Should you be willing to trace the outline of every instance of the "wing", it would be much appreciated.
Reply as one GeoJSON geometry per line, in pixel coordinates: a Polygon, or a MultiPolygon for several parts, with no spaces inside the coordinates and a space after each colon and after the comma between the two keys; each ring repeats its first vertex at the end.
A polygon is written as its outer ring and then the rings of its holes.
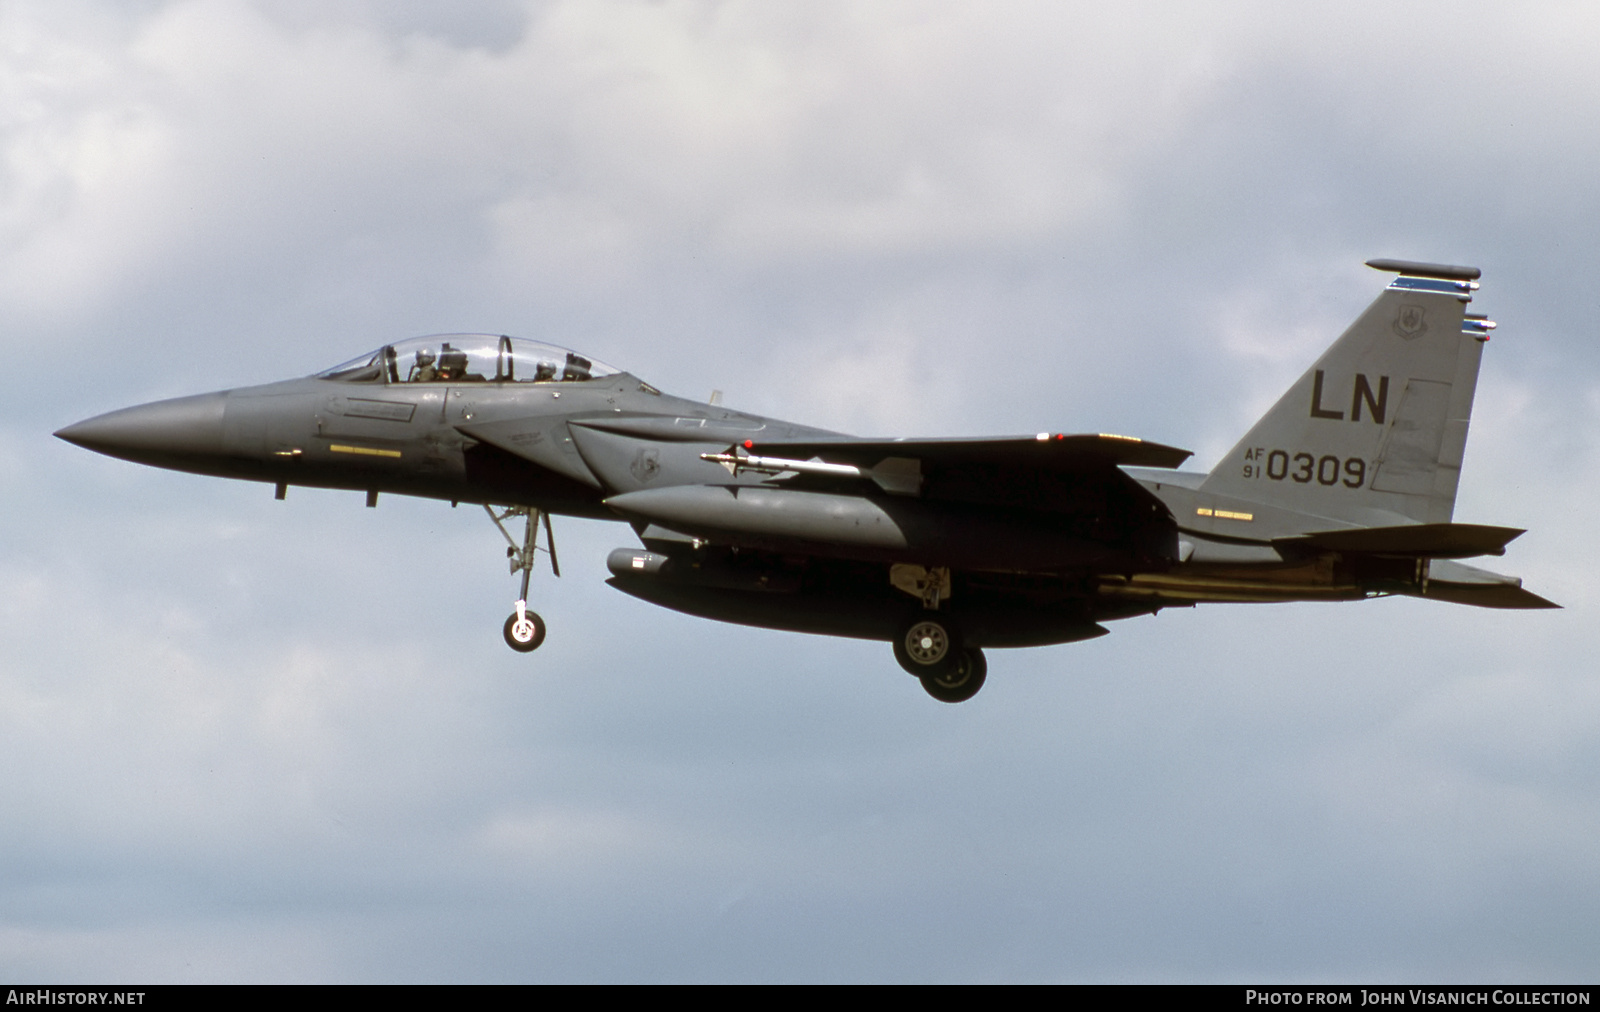
{"type": "Polygon", "coordinates": [[[1030,437],[871,440],[842,437],[805,440],[744,440],[722,455],[708,455],[733,471],[754,470],[776,475],[789,474],[785,482],[791,488],[818,487],[867,478],[892,495],[1056,513],[1110,514],[1126,511],[1127,503],[1109,500],[1154,500],[1118,466],[1175,467],[1190,455],[1188,451],[1132,438],[1105,434],[1075,435],[1044,433],[1030,437]]]}
{"type": "Polygon", "coordinates": [[[1022,438],[881,440],[834,438],[759,441],[749,437],[721,453],[702,454],[737,476],[748,471],[773,476],[760,484],[686,485],[643,489],[611,497],[605,503],[628,519],[707,539],[775,551],[989,570],[1038,571],[1110,567],[1117,570],[1167,564],[1177,555],[1176,527],[1166,506],[1118,467],[1124,462],[1171,467],[1189,456],[1185,451],[1124,437],[1049,435],[1022,438]]]}
{"type": "Polygon", "coordinates": [[[739,445],[752,454],[803,458],[818,457],[825,461],[869,467],[891,457],[922,460],[925,469],[977,465],[1053,470],[1077,470],[1096,465],[1122,465],[1175,469],[1192,454],[1188,451],[1131,437],[1108,434],[1059,434],[1041,433],[1037,436],[875,440],[844,437],[803,441],[747,440],[739,445]]]}

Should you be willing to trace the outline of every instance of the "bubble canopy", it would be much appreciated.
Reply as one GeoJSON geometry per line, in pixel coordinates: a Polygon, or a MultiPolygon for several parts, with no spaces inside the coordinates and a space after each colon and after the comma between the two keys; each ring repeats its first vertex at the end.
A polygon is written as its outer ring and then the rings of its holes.
{"type": "Polygon", "coordinates": [[[622,371],[567,349],[545,343],[505,336],[478,334],[449,334],[415,338],[387,345],[371,353],[316,374],[317,378],[347,382],[402,384],[413,383],[542,382],[580,382],[617,375],[622,371]]]}

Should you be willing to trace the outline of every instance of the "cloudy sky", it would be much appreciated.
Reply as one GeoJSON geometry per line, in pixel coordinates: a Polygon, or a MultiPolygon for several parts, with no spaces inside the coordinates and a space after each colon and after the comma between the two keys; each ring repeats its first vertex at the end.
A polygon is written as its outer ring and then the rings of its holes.
{"type": "Polygon", "coordinates": [[[1600,492],[1600,11],[1591,3],[847,3],[206,0],[6,0],[0,7],[0,350],[8,364],[0,441],[0,976],[29,981],[1569,981],[1592,979],[1600,936],[1600,696],[1595,525],[1600,492]],[[1376,255],[1475,264],[1485,271],[1476,307],[1500,321],[1485,360],[1456,519],[1529,528],[1498,567],[1567,610],[1504,614],[1411,600],[1168,611],[1082,645],[991,653],[988,687],[961,707],[932,702],[880,645],[731,627],[655,609],[604,586],[606,551],[633,541],[625,525],[557,520],[564,577],[538,573],[533,598],[553,630],[537,655],[513,655],[498,633],[515,593],[498,535],[479,511],[297,488],[280,504],[267,487],[158,471],[93,455],[49,436],[66,423],[132,403],[307,374],[401,337],[444,331],[502,331],[575,347],[675,392],[830,428],[884,435],[1121,431],[1192,448],[1205,470],[1386,283],[1361,262],[1376,255]]]}

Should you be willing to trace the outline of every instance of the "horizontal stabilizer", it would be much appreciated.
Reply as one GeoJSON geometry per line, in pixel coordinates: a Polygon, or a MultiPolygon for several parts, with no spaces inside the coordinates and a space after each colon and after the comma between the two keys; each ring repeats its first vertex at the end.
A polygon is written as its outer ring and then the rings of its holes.
{"type": "Polygon", "coordinates": [[[747,440],[740,445],[753,454],[801,458],[820,457],[823,461],[871,467],[887,457],[914,458],[931,465],[987,464],[1020,466],[1048,470],[1073,470],[1087,466],[1112,465],[1175,468],[1191,456],[1190,451],[1129,437],[1105,434],[1074,435],[1042,433],[1035,436],[984,438],[913,439],[876,440],[848,438],[796,441],[747,440]]]}
{"type": "Polygon", "coordinates": [[[1427,563],[1427,577],[1418,588],[1405,591],[1409,595],[1471,606],[1498,609],[1556,609],[1562,607],[1524,589],[1520,578],[1477,568],[1463,563],[1440,559],[1427,563]]]}
{"type": "Polygon", "coordinates": [[[1459,604],[1496,609],[1557,609],[1562,607],[1521,587],[1508,584],[1462,584],[1431,581],[1423,597],[1459,604]]]}
{"type": "Polygon", "coordinates": [[[1462,558],[1485,555],[1502,555],[1507,543],[1524,533],[1522,529],[1470,524],[1436,523],[1385,527],[1362,528],[1317,532],[1272,540],[1273,545],[1281,550],[1298,554],[1308,551],[1329,551],[1347,554],[1439,558],[1462,558]]]}

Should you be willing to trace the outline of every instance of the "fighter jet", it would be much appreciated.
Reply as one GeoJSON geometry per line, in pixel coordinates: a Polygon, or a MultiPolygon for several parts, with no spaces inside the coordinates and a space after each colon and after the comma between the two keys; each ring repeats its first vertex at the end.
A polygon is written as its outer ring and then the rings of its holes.
{"type": "Polygon", "coordinates": [[[610,584],[627,594],[692,615],[760,627],[888,641],[898,662],[938,701],[971,699],[987,678],[985,649],[1070,643],[1106,634],[1105,622],[1200,603],[1352,600],[1399,594],[1491,608],[1556,608],[1509,578],[1458,561],[1501,553],[1521,529],[1452,522],[1481,353],[1495,323],[1467,311],[1481,273],[1474,267],[1375,259],[1368,265],[1397,277],[1209,474],[1178,471],[1190,452],[1128,436],[1050,432],[999,438],[859,438],[670,396],[635,376],[568,349],[506,336],[459,334],[402,340],[310,377],[145,404],[69,425],[55,435],[91,450],[149,465],[273,484],[280,500],[290,485],[365,491],[368,507],[384,492],[481,505],[503,535],[522,590],[502,631],[512,649],[532,652],[546,639],[546,624],[527,604],[529,580],[541,551],[559,577],[551,514],[625,521],[640,543],[610,553],[610,584]]]}

